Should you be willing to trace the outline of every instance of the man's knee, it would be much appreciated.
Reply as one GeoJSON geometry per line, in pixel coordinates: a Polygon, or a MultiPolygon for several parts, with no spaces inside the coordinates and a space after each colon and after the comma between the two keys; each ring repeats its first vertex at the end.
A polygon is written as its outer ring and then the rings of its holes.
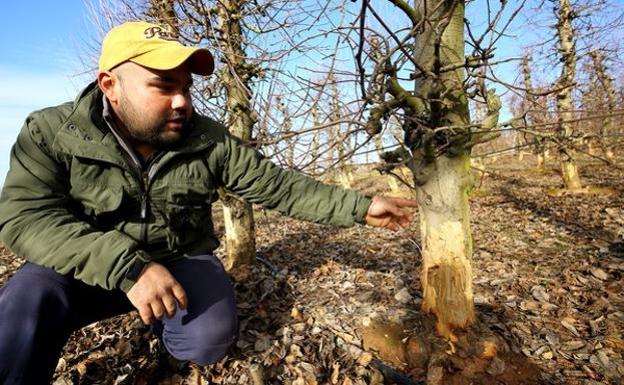
{"type": "Polygon", "coordinates": [[[16,316],[23,320],[32,318],[45,320],[47,324],[57,320],[64,323],[71,314],[69,287],[63,276],[47,268],[31,264],[26,264],[16,273],[2,289],[0,293],[0,303],[2,303],[2,314],[6,317],[16,316]]]}
{"type": "Polygon", "coordinates": [[[0,291],[0,362],[0,382],[6,381],[10,384],[9,378],[24,378],[18,383],[42,383],[49,382],[63,345],[71,332],[72,313],[70,308],[68,291],[63,280],[44,268],[27,263],[9,281],[0,291]]]}
{"type": "Polygon", "coordinates": [[[180,360],[189,361],[202,365],[209,365],[217,362],[226,355],[233,343],[234,339],[232,337],[232,340],[221,343],[215,343],[207,341],[199,342],[203,340],[198,340],[195,346],[189,347],[185,350],[170,352],[174,357],[180,360]]]}
{"type": "Polygon", "coordinates": [[[172,273],[185,289],[188,297],[188,310],[178,312],[172,319],[163,321],[162,339],[169,352],[178,359],[192,361],[203,365],[216,362],[227,353],[229,348],[235,340],[238,332],[238,324],[234,290],[231,283],[220,262],[215,256],[205,255],[177,261],[167,266],[172,273]]]}
{"type": "Polygon", "coordinates": [[[183,327],[184,331],[170,331],[166,326],[162,336],[163,341],[168,351],[176,358],[180,360],[191,361],[203,365],[214,363],[221,359],[228,351],[231,346],[236,340],[238,332],[238,322],[235,309],[229,309],[225,311],[214,312],[210,317],[205,317],[199,322],[193,322],[189,323],[183,327]]]}

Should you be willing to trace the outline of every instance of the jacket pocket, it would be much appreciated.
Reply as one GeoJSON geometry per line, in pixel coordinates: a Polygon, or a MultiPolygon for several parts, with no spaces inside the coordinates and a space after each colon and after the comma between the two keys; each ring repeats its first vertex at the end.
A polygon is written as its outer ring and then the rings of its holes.
{"type": "Polygon", "coordinates": [[[168,233],[168,242],[171,249],[183,247],[202,242],[207,237],[213,236],[212,231],[212,223],[211,208],[212,198],[214,193],[206,186],[200,185],[190,186],[177,186],[169,189],[169,193],[167,195],[166,210],[168,233]]]}
{"type": "Polygon", "coordinates": [[[120,182],[122,177],[120,174],[123,172],[119,169],[104,166],[95,162],[73,158],[70,173],[70,189],[69,194],[75,201],[79,203],[84,214],[88,217],[94,219],[98,219],[104,217],[109,217],[121,208],[124,195],[124,191],[120,182]]]}
{"type": "Polygon", "coordinates": [[[73,198],[80,202],[85,209],[85,214],[98,216],[116,211],[121,205],[123,198],[123,189],[120,187],[110,186],[90,185],[82,184],[80,185],[72,185],[70,193],[73,198]]]}

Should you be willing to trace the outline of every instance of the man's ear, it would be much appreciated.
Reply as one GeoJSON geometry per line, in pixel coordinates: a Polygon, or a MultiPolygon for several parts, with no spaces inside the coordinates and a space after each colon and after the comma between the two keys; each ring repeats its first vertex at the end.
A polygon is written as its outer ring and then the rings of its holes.
{"type": "Polygon", "coordinates": [[[97,78],[98,85],[101,90],[109,101],[112,103],[116,103],[118,98],[118,92],[119,80],[118,76],[114,73],[110,71],[99,71],[97,78]]]}

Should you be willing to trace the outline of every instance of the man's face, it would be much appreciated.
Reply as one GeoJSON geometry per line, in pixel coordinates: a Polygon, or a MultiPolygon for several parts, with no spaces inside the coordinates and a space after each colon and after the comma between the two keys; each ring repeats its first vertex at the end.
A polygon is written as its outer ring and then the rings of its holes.
{"type": "Polygon", "coordinates": [[[180,141],[188,132],[187,125],[192,113],[192,105],[190,93],[192,78],[188,66],[184,65],[172,70],[157,70],[149,69],[127,61],[112,71],[119,81],[115,89],[118,98],[111,103],[115,112],[125,129],[125,133],[131,141],[137,144],[149,145],[156,149],[161,149],[169,147],[180,141]]]}

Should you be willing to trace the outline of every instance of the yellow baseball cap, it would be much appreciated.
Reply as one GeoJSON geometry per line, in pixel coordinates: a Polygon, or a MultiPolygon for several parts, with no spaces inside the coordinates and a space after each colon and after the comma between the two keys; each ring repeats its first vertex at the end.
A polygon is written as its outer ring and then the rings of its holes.
{"type": "Polygon", "coordinates": [[[169,70],[177,67],[189,60],[191,72],[200,75],[210,75],[214,68],[214,60],[212,55],[207,49],[201,48],[184,46],[168,28],[156,24],[140,21],[134,21],[122,24],[110,30],[103,40],[99,63],[99,71],[110,70],[123,62],[130,61],[145,67],[160,70],[169,70]]]}

